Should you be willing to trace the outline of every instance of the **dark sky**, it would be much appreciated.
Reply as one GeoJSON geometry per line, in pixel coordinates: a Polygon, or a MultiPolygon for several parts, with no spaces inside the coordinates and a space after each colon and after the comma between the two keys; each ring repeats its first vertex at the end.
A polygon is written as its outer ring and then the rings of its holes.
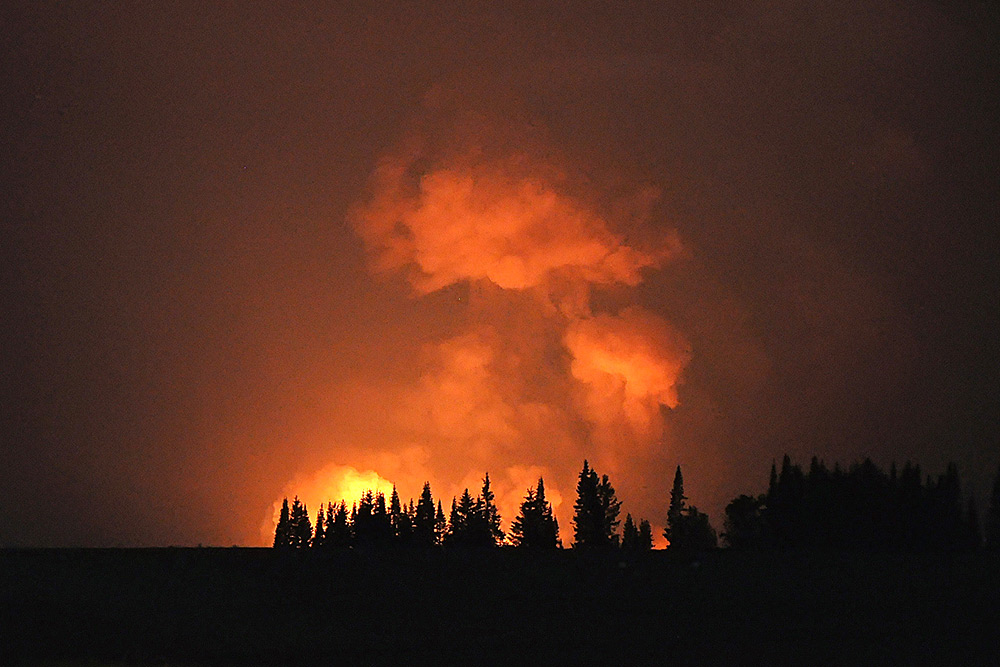
{"type": "Polygon", "coordinates": [[[980,498],[1000,461],[998,196],[998,10],[995,2],[777,2],[581,3],[397,3],[325,11],[310,3],[170,3],[8,2],[0,9],[3,201],[2,436],[0,467],[0,545],[258,544],[265,541],[272,504],[285,493],[324,494],[374,480],[415,496],[425,478],[446,501],[488,469],[508,509],[540,473],[556,498],[565,542],[575,479],[584,456],[615,482],[626,510],[662,525],[674,465],[683,464],[688,495],[721,528],[721,507],[737,493],[762,491],[772,458],[916,460],[935,475],[952,459],[980,498]]]}

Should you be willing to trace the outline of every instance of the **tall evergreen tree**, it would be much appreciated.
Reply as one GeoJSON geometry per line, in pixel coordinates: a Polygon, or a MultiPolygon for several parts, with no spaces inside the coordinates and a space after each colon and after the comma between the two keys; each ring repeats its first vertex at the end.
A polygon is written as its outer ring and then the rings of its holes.
{"type": "Polygon", "coordinates": [[[321,548],[325,546],[325,533],[326,517],[323,505],[321,504],[318,511],[311,543],[312,548],[321,548]]]}
{"type": "Polygon", "coordinates": [[[290,512],[287,497],[283,499],[279,515],[279,519],[276,528],[273,546],[276,548],[287,548],[293,545],[291,530],[290,512]]]}
{"type": "Polygon", "coordinates": [[[602,511],[602,542],[618,547],[619,538],[617,534],[617,529],[620,522],[619,517],[621,502],[617,499],[615,491],[609,480],[608,475],[603,475],[597,489],[602,511]]]}
{"type": "Polygon", "coordinates": [[[664,536],[672,546],[676,542],[680,534],[684,511],[686,508],[686,498],[683,487],[683,478],[680,466],[678,465],[676,470],[672,488],[670,494],[670,501],[667,514],[667,524],[664,532],[664,536]]]}
{"type": "Polygon", "coordinates": [[[326,540],[329,545],[336,548],[347,548],[351,546],[352,542],[352,529],[348,518],[348,514],[345,500],[341,501],[334,511],[333,507],[328,508],[328,526],[326,536],[326,540]]]}
{"type": "Polygon", "coordinates": [[[621,503],[618,499],[607,475],[599,479],[597,473],[589,466],[589,462],[585,460],[583,469],[579,476],[577,488],[577,499],[574,505],[574,535],[576,547],[603,547],[616,546],[618,541],[617,528],[620,522],[618,518],[621,503]]]}
{"type": "Polygon", "coordinates": [[[371,490],[366,490],[359,499],[352,523],[355,546],[369,548],[374,545],[377,530],[375,526],[375,496],[371,490]]]}
{"type": "Polygon", "coordinates": [[[511,528],[511,542],[516,546],[537,549],[553,549],[557,547],[558,541],[558,524],[553,514],[551,504],[546,500],[543,479],[539,478],[536,489],[528,489],[524,500],[521,504],[519,513],[512,523],[511,528]]]}
{"type": "Polygon", "coordinates": [[[432,546],[436,544],[435,527],[435,507],[432,496],[429,482],[425,482],[415,510],[414,525],[414,537],[415,543],[421,546],[432,546]]]}
{"type": "Polygon", "coordinates": [[[639,524],[638,545],[638,550],[652,550],[653,546],[653,536],[651,524],[648,520],[642,519],[639,524]]]}
{"type": "Polygon", "coordinates": [[[680,466],[676,470],[673,486],[671,492],[667,526],[663,534],[669,542],[669,548],[675,549],[694,550],[703,550],[712,549],[717,546],[717,537],[714,529],[710,526],[707,515],[686,504],[687,497],[684,495],[683,478],[680,466]]]}
{"type": "Polygon", "coordinates": [[[443,544],[447,533],[447,520],[444,514],[440,498],[437,502],[437,506],[435,516],[435,522],[434,526],[435,540],[436,544],[443,544]]]}
{"type": "Polygon", "coordinates": [[[495,503],[495,496],[490,487],[490,480],[488,472],[484,476],[480,497],[482,501],[482,510],[483,518],[487,531],[488,541],[493,547],[503,542],[505,536],[501,526],[501,517],[498,509],[495,503]]]}
{"type": "Polygon", "coordinates": [[[634,551],[638,550],[639,533],[630,513],[628,513],[624,522],[621,543],[621,548],[625,551],[634,551]]]}
{"type": "Polygon", "coordinates": [[[589,463],[586,459],[578,478],[577,491],[577,497],[574,507],[574,547],[591,547],[603,545],[604,514],[598,490],[598,480],[596,472],[589,467],[589,463]]]}
{"type": "Polygon", "coordinates": [[[477,512],[477,500],[473,499],[468,489],[466,487],[457,502],[453,499],[452,507],[446,539],[448,545],[461,545],[466,546],[475,543],[477,535],[481,538],[488,533],[485,524],[482,520],[481,505],[481,497],[479,501],[480,508],[477,512]]]}
{"type": "Polygon", "coordinates": [[[395,540],[400,542],[400,525],[402,513],[402,508],[396,486],[394,484],[391,492],[389,508],[389,518],[395,540]]]}
{"type": "Polygon", "coordinates": [[[296,496],[293,501],[290,511],[290,523],[291,543],[294,548],[305,548],[309,546],[312,535],[312,527],[307,508],[296,496]]]}

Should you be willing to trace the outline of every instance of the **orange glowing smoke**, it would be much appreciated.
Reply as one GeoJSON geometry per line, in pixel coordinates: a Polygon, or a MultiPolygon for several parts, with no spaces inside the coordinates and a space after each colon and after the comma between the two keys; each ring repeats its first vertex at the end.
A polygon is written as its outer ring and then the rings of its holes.
{"type": "MultiPolygon", "coordinates": [[[[283,492],[283,498],[293,499],[296,495],[305,503],[310,512],[310,517],[314,522],[321,505],[325,507],[328,502],[337,503],[341,500],[345,500],[349,508],[367,490],[384,493],[388,499],[394,484],[372,470],[360,471],[350,466],[331,464],[312,475],[299,477],[287,484],[283,492]]],[[[262,527],[262,535],[265,540],[273,537],[279,516],[282,500],[278,499],[273,505],[270,520],[265,522],[262,527]]]]}
{"type": "MultiPolygon", "coordinates": [[[[419,451],[420,467],[445,505],[466,486],[476,492],[484,471],[489,471],[504,520],[511,521],[527,488],[543,475],[567,544],[572,538],[570,515],[576,475],[584,457],[612,476],[629,511],[652,511],[661,497],[642,505],[647,480],[624,464],[635,451],[655,455],[666,445],[665,409],[678,405],[677,387],[692,353],[683,337],[655,313],[634,306],[594,313],[591,303],[593,290],[614,288],[619,295],[682,251],[674,232],[661,232],[657,243],[640,247],[629,243],[620,229],[647,225],[656,192],[645,186],[624,203],[602,199],[581,177],[527,153],[484,151],[473,146],[459,152],[412,148],[382,158],[372,178],[370,197],[351,212],[350,221],[370,252],[374,269],[381,273],[403,272],[417,298],[459,283],[469,286],[469,298],[460,304],[458,333],[428,346],[418,364],[422,375],[412,386],[392,389],[396,397],[386,418],[397,440],[356,444],[354,459],[331,458],[358,466],[397,452],[419,451]]],[[[385,489],[395,480],[405,498],[419,493],[420,480],[404,465],[390,472],[374,464],[364,475],[349,467],[332,466],[312,479],[289,484],[287,494],[303,497],[314,512],[314,502],[358,497],[364,485],[385,489]]],[[[670,482],[656,480],[657,490],[670,482]]]]}

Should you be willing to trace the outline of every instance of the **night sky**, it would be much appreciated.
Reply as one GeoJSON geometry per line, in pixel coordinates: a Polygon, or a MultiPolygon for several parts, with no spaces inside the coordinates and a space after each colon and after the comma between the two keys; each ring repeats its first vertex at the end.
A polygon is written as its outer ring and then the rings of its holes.
{"type": "Polygon", "coordinates": [[[1000,461],[999,123],[1000,10],[988,2],[778,2],[560,3],[351,3],[352,10],[317,9],[314,3],[167,3],[7,2],[0,8],[3,202],[0,546],[264,545],[276,499],[299,492],[310,503],[369,484],[397,484],[405,500],[427,479],[444,503],[489,472],[507,521],[526,488],[543,475],[568,545],[576,476],[585,457],[614,483],[625,510],[662,528],[674,466],[683,465],[687,495],[721,529],[721,509],[735,494],[764,491],[772,459],[916,461],[936,475],[953,459],[981,502],[1000,461]]]}

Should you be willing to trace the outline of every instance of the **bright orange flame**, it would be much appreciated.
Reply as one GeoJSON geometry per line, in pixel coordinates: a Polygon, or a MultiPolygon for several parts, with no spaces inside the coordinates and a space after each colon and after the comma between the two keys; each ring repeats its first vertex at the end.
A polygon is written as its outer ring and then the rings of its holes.
{"type": "Polygon", "coordinates": [[[286,486],[281,498],[274,500],[270,518],[262,527],[262,536],[266,540],[272,538],[277,524],[283,499],[287,497],[290,502],[295,495],[306,504],[310,512],[310,517],[314,521],[320,506],[330,502],[337,503],[341,500],[345,500],[349,508],[367,490],[384,493],[388,499],[394,484],[373,470],[360,471],[351,466],[333,464],[324,468],[311,477],[297,478],[286,486]]]}

